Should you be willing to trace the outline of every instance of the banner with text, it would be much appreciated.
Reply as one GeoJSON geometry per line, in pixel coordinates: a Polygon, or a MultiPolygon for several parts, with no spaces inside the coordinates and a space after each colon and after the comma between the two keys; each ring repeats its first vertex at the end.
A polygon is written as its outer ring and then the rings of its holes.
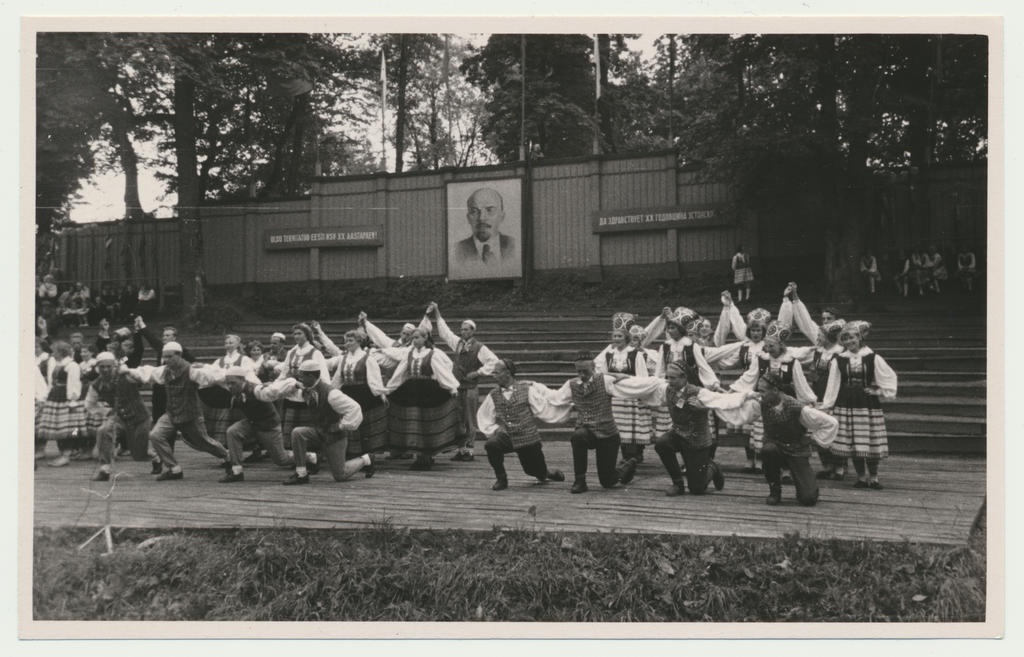
{"type": "Polygon", "coordinates": [[[383,227],[378,225],[280,229],[264,230],[264,249],[294,249],[336,247],[349,247],[384,246],[384,234],[383,227]]]}
{"type": "Polygon", "coordinates": [[[653,230],[675,228],[690,228],[729,225],[734,223],[723,205],[705,205],[703,206],[691,206],[597,212],[593,218],[593,229],[594,233],[625,231],[653,230]]]}

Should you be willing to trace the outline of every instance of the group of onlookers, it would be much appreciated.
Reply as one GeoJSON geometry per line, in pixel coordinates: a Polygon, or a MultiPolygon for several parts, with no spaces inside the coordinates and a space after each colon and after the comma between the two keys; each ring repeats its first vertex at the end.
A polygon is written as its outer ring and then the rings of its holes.
{"type": "Polygon", "coordinates": [[[119,289],[112,285],[104,285],[97,291],[80,281],[68,282],[58,282],[52,273],[36,278],[36,308],[37,326],[41,317],[50,333],[62,327],[96,326],[103,317],[118,322],[130,322],[135,315],[153,314],[157,304],[156,291],[147,281],[138,286],[126,283],[119,289]]]}
{"type": "MultiPolygon", "coordinates": [[[[975,280],[978,276],[978,260],[973,250],[967,245],[961,246],[952,261],[956,268],[952,270],[942,251],[934,243],[927,248],[916,248],[908,251],[901,250],[896,260],[892,264],[892,277],[897,293],[904,297],[943,293],[945,284],[952,276],[958,281],[963,292],[970,293],[974,291],[975,280]]],[[[878,284],[884,279],[878,261],[870,249],[865,249],[859,261],[859,270],[867,292],[873,295],[878,293],[878,284]]]]}

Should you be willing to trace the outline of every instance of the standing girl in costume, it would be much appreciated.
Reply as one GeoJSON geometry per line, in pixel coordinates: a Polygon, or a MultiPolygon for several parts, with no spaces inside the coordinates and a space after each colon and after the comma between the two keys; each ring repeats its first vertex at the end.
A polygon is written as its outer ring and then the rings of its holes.
{"type": "Polygon", "coordinates": [[[879,399],[895,399],[897,390],[897,375],[883,358],[863,343],[871,327],[867,322],[851,321],[842,329],[839,339],[845,350],[834,357],[831,363],[828,382],[821,406],[823,410],[830,410],[839,423],[838,435],[831,448],[833,454],[841,458],[852,457],[858,478],[855,487],[860,488],[882,489],[878,479],[878,463],[888,455],[887,431],[879,399]]]}
{"type": "Polygon", "coordinates": [[[957,255],[957,276],[961,282],[962,287],[965,292],[973,292],[973,281],[976,275],[976,259],[974,253],[965,244],[957,255]]]}
{"type": "MultiPolygon", "coordinates": [[[[595,373],[599,375],[609,374],[617,378],[628,376],[648,376],[647,361],[639,351],[629,345],[629,331],[635,322],[635,316],[629,313],[616,313],[612,319],[611,343],[594,359],[595,373]]],[[[651,437],[651,411],[636,399],[611,398],[612,414],[620,436],[620,448],[623,460],[633,458],[639,463],[643,461],[643,452],[651,437]]]]}
{"type": "Polygon", "coordinates": [[[80,366],[73,361],[71,345],[65,341],[60,340],[53,343],[51,349],[52,356],[47,360],[45,377],[48,391],[45,401],[38,408],[35,420],[37,441],[45,442],[51,440],[56,441],[61,454],[48,464],[54,467],[60,467],[69,464],[72,450],[77,446],[79,433],[85,429],[85,411],[80,401],[82,392],[80,366]]]}
{"type": "Polygon", "coordinates": [[[365,348],[369,341],[363,329],[347,330],[343,339],[344,350],[339,350],[325,333],[321,338],[327,351],[332,357],[327,359],[328,369],[333,371],[331,384],[359,403],[363,418],[358,430],[349,437],[347,454],[351,457],[360,456],[365,453],[375,454],[384,451],[387,438],[387,414],[385,386],[378,363],[365,348]]]}
{"type": "Polygon", "coordinates": [[[418,327],[412,334],[412,344],[406,356],[398,365],[386,388],[389,402],[388,411],[388,449],[394,453],[413,452],[417,456],[410,469],[417,470],[428,470],[432,467],[435,455],[457,445],[456,433],[459,422],[459,410],[455,399],[460,384],[453,373],[452,360],[441,351],[433,347],[428,331],[418,327]]]}
{"type": "Polygon", "coordinates": [[[751,284],[754,280],[754,276],[751,266],[749,255],[744,252],[742,245],[737,245],[736,252],[732,257],[731,264],[734,276],[734,282],[737,292],[737,301],[744,301],[743,293],[746,292],[746,300],[750,300],[750,292],[751,284]]]}
{"type": "Polygon", "coordinates": [[[860,259],[860,274],[866,281],[868,285],[870,294],[876,294],[876,284],[881,278],[878,268],[876,259],[869,250],[865,250],[860,259]]]}
{"type": "MultiPolygon", "coordinates": [[[[292,326],[292,336],[295,344],[286,354],[280,366],[280,372],[276,380],[280,381],[289,378],[299,380],[300,365],[306,361],[316,362],[320,367],[320,377],[323,382],[330,383],[330,378],[323,354],[312,345],[313,332],[311,327],[303,322],[292,326]]],[[[305,402],[301,390],[295,389],[284,398],[282,413],[282,436],[286,448],[291,446],[291,433],[294,428],[300,426],[310,426],[313,421],[313,412],[305,402]]],[[[316,470],[316,460],[310,462],[316,470]]]]}

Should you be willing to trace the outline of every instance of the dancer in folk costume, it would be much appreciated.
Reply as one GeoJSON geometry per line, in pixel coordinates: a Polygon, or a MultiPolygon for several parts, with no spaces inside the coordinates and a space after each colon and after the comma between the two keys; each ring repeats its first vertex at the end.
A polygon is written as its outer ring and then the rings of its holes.
{"type": "Polygon", "coordinates": [[[82,391],[80,366],[74,362],[70,343],[59,339],[51,345],[51,355],[46,364],[45,378],[48,391],[45,401],[38,407],[35,418],[35,430],[37,446],[40,440],[43,445],[50,440],[56,441],[60,455],[48,464],[56,468],[69,464],[72,451],[78,444],[80,432],[84,431],[86,420],[85,410],[80,400],[82,391]]]}
{"type": "Polygon", "coordinates": [[[739,410],[745,400],[754,396],[753,392],[733,393],[717,393],[688,382],[683,366],[679,363],[671,363],[666,368],[666,379],[654,378],[630,380],[630,384],[638,387],[635,391],[651,403],[662,404],[668,408],[672,419],[672,427],[655,441],[655,448],[672,482],[671,486],[666,492],[666,496],[679,496],[688,488],[692,494],[705,494],[709,482],[713,482],[715,490],[722,490],[725,482],[723,473],[713,459],[711,427],[708,415],[709,410],[722,414],[724,419],[739,422],[739,410]],[[676,453],[681,453],[685,467],[685,476],[678,459],[676,453]],[[641,387],[646,383],[650,388],[641,387]]]}
{"type": "Polygon", "coordinates": [[[473,445],[478,431],[476,418],[479,402],[478,382],[481,376],[490,376],[498,359],[490,349],[476,338],[476,323],[469,318],[461,322],[459,336],[453,333],[443,318],[436,303],[431,302],[426,313],[436,318],[439,337],[452,349],[454,373],[460,384],[457,400],[460,408],[460,423],[458,435],[462,442],[451,460],[458,461],[474,461],[473,445]]]}
{"type": "MultiPolygon", "coordinates": [[[[612,316],[611,343],[594,358],[595,375],[610,374],[617,378],[623,378],[629,376],[649,377],[646,358],[629,344],[629,331],[635,324],[635,314],[619,312],[612,316]]],[[[622,460],[633,458],[639,463],[643,462],[644,447],[650,442],[651,430],[651,413],[649,408],[636,399],[613,398],[611,400],[612,412],[619,435],[622,460]]]]}
{"type": "Polygon", "coordinates": [[[734,276],[733,282],[737,291],[737,301],[744,301],[743,293],[746,292],[746,300],[750,301],[751,288],[751,284],[754,280],[754,275],[751,266],[751,260],[749,255],[743,251],[743,245],[737,245],[736,252],[732,257],[731,266],[734,276]]]}
{"type": "Polygon", "coordinates": [[[831,362],[828,382],[821,406],[822,410],[830,411],[839,422],[838,437],[831,447],[832,453],[841,458],[852,457],[858,478],[855,487],[881,489],[878,479],[879,460],[888,456],[888,442],[884,416],[879,399],[895,399],[897,390],[897,375],[883,358],[863,343],[870,330],[870,324],[862,321],[850,321],[843,327],[839,339],[845,350],[833,358],[831,362]]]}
{"type": "MultiPolygon", "coordinates": [[[[102,423],[102,418],[92,413],[86,407],[86,420],[84,429],[80,434],[80,441],[72,456],[72,460],[91,460],[96,445],[97,431],[102,423]]],[[[81,398],[86,399],[92,386],[99,377],[94,351],[94,344],[82,344],[79,350],[82,389],[81,398]]]]}
{"type": "Polygon", "coordinates": [[[764,430],[762,455],[769,492],[766,503],[773,506],[781,503],[782,489],[781,473],[784,469],[790,472],[795,486],[797,502],[803,506],[815,506],[819,497],[818,484],[810,464],[811,446],[815,444],[821,447],[830,445],[834,441],[838,427],[836,419],[815,408],[808,402],[802,402],[774,387],[767,387],[758,400],[743,407],[749,418],[757,416],[764,430]]]}
{"type": "MultiPolygon", "coordinates": [[[[832,359],[844,350],[838,340],[845,323],[841,318],[830,319],[819,325],[815,324],[806,307],[796,294],[796,283],[790,283],[782,306],[786,309],[782,316],[793,321],[804,334],[815,342],[814,346],[800,347],[789,347],[789,352],[801,361],[806,379],[815,395],[817,402],[823,401],[829,375],[832,359]]],[[[828,479],[841,480],[845,477],[846,459],[836,456],[830,448],[817,445],[817,450],[823,469],[817,473],[817,479],[828,479]]],[[[830,308],[823,313],[823,317],[834,318],[839,312],[830,308]]]]}
{"type": "MultiPolygon", "coordinates": [[[[739,378],[729,387],[736,391],[765,391],[773,386],[803,402],[813,403],[815,399],[814,394],[805,379],[800,361],[790,352],[785,344],[791,334],[790,330],[777,321],[772,321],[767,325],[763,349],[752,361],[750,365],[739,378]]],[[[748,446],[756,453],[761,453],[764,441],[764,426],[760,417],[756,415],[750,425],[750,434],[748,446]]]]}
{"type": "MultiPolygon", "coordinates": [[[[404,361],[412,345],[412,334],[418,328],[424,329],[429,336],[432,330],[432,323],[425,313],[418,326],[407,322],[402,326],[399,337],[393,340],[384,332],[368,320],[367,313],[360,311],[357,320],[360,328],[365,331],[371,343],[367,346],[370,357],[378,363],[382,379],[386,384],[392,377],[400,362],[404,361]]],[[[393,451],[386,457],[391,460],[412,458],[411,452],[393,451]]]]}
{"type": "Polygon", "coordinates": [[[417,470],[428,470],[432,467],[435,455],[458,445],[457,431],[459,420],[459,410],[456,401],[460,382],[454,376],[452,360],[440,350],[433,347],[428,331],[422,328],[413,330],[411,347],[386,386],[389,403],[388,412],[388,449],[394,453],[411,452],[417,456],[410,469],[417,470]]]}
{"type": "MultiPolygon", "coordinates": [[[[141,337],[145,339],[155,351],[157,367],[162,364],[162,346],[172,342],[179,343],[178,330],[172,325],[163,326],[159,340],[146,324],[144,319],[141,315],[134,318],[136,334],[140,338],[138,352],[141,357],[141,337]]],[[[154,423],[166,412],[166,391],[163,385],[155,383],[152,386],[151,403],[151,416],[154,423]]],[[[182,357],[186,362],[191,363],[197,360],[187,348],[183,348],[182,357]]],[[[162,471],[158,457],[153,464],[153,474],[158,474],[162,471]]],[[[174,450],[176,435],[172,435],[168,438],[170,449],[174,450]]],[[[128,367],[137,367],[141,363],[141,359],[133,364],[127,363],[128,367]]]]}
{"type": "Polygon", "coordinates": [[[101,418],[101,423],[96,432],[97,440],[99,467],[92,477],[92,481],[108,481],[115,458],[115,445],[121,440],[133,445],[147,444],[151,428],[151,419],[140,393],[141,384],[138,379],[121,372],[113,354],[108,351],[98,354],[95,360],[98,377],[90,387],[85,398],[85,407],[90,415],[101,418]]]}
{"type": "Polygon", "coordinates": [[[576,427],[571,439],[574,473],[574,482],[570,491],[574,494],[587,492],[588,451],[594,449],[599,480],[603,488],[612,488],[619,484],[628,484],[634,477],[637,465],[637,460],[630,458],[616,465],[620,441],[613,415],[611,401],[613,397],[632,398],[629,393],[632,378],[607,374],[601,375],[595,373],[593,353],[582,351],[577,354],[574,364],[577,374],[549,397],[549,403],[562,409],[562,415],[554,421],[563,421],[568,418],[571,407],[576,409],[576,427]]]}
{"type": "MultiPolygon", "coordinates": [[[[644,359],[649,375],[653,375],[658,369],[662,355],[659,349],[650,348],[651,338],[646,327],[642,327],[638,324],[634,324],[629,330],[630,346],[638,351],[639,356],[644,359]]],[[[650,415],[650,436],[647,444],[653,444],[659,435],[658,426],[667,426],[669,421],[666,407],[662,404],[652,404],[648,402],[642,402],[650,415]],[[659,423],[659,414],[667,416],[659,423]]]]}
{"type": "MultiPolygon", "coordinates": [[[[292,335],[295,345],[289,349],[280,365],[277,380],[281,381],[289,378],[297,380],[301,365],[308,360],[316,363],[320,369],[322,382],[330,383],[330,377],[323,354],[312,345],[313,330],[307,323],[300,323],[292,326],[292,335]]],[[[305,402],[299,389],[295,389],[283,398],[282,417],[282,433],[286,447],[291,445],[291,433],[296,426],[308,426],[312,418],[312,412],[305,402]]]]}
{"type": "Polygon", "coordinates": [[[250,340],[245,345],[243,351],[246,356],[252,360],[254,371],[257,377],[262,383],[266,383],[275,380],[278,374],[276,370],[277,361],[270,361],[262,343],[258,340],[250,340]]]}
{"type": "Polygon", "coordinates": [[[537,479],[539,483],[565,480],[564,474],[556,469],[548,469],[542,447],[537,422],[551,422],[564,415],[564,411],[552,406],[548,401],[553,392],[541,383],[517,380],[514,362],[501,358],[494,366],[493,373],[497,385],[484,399],[477,412],[477,423],[480,430],[487,438],[484,447],[490,464],[497,478],[491,489],[497,491],[508,489],[508,479],[504,464],[504,454],[515,452],[525,473],[537,479]]]}
{"type": "Polygon", "coordinates": [[[348,437],[348,456],[353,457],[366,453],[375,454],[384,451],[387,440],[387,425],[386,389],[377,360],[372,358],[366,348],[369,342],[368,335],[360,328],[344,332],[343,350],[338,348],[326,333],[320,337],[328,354],[327,365],[332,374],[331,385],[356,401],[360,406],[364,418],[357,431],[348,437]]]}
{"type": "Polygon", "coordinates": [[[271,384],[263,384],[249,367],[235,365],[226,369],[206,368],[211,378],[211,383],[223,388],[230,396],[228,407],[241,415],[241,419],[231,424],[226,432],[230,466],[218,483],[234,483],[244,481],[244,464],[252,460],[243,458],[246,449],[265,451],[273,463],[281,467],[292,467],[294,462],[290,453],[284,449],[279,413],[274,403],[293,388],[293,378],[271,384]]]}
{"type": "MultiPolygon", "coordinates": [[[[296,471],[285,481],[283,485],[296,485],[309,484],[307,461],[308,450],[313,446],[324,453],[328,467],[335,481],[345,481],[364,469],[368,478],[373,474],[374,461],[369,453],[354,459],[346,459],[348,438],[357,430],[363,419],[361,410],[357,402],[323,380],[317,363],[308,360],[301,363],[298,379],[279,383],[283,386],[290,386],[298,390],[311,413],[307,424],[295,428],[292,433],[292,453],[296,471]]],[[[278,394],[289,394],[286,388],[278,391],[278,394]]]]}
{"type": "Polygon", "coordinates": [[[150,442],[166,469],[157,477],[156,481],[183,480],[183,472],[175,457],[169,441],[176,433],[180,433],[184,441],[195,450],[207,453],[220,459],[222,467],[229,468],[228,453],[224,446],[210,438],[205,428],[198,393],[198,388],[210,385],[213,379],[206,367],[198,364],[190,365],[182,356],[182,347],[174,341],[163,345],[162,352],[163,365],[157,367],[147,366],[126,370],[128,375],[143,383],[158,383],[164,385],[167,393],[167,409],[150,430],[150,442]]]}
{"type": "MultiPolygon", "coordinates": [[[[701,346],[704,357],[709,366],[717,373],[727,370],[739,364],[744,368],[749,366],[749,361],[760,347],[759,342],[764,332],[755,327],[750,333],[755,336],[754,340],[746,340],[747,326],[742,316],[736,308],[728,291],[724,291],[721,296],[723,306],[717,326],[712,325],[710,319],[699,317],[687,324],[687,336],[696,344],[701,346]],[[728,337],[731,329],[735,331],[739,341],[728,343],[728,337]]],[[[713,430],[712,437],[711,458],[716,454],[721,417],[709,408],[708,415],[713,430]]],[[[753,311],[748,315],[755,325],[759,322],[763,328],[771,318],[769,311],[760,308],[753,311]]],[[[756,455],[748,450],[748,464],[746,471],[757,472],[756,455]]]]}
{"type": "MultiPolygon", "coordinates": [[[[199,390],[199,397],[202,404],[204,420],[208,434],[223,445],[227,445],[226,433],[229,426],[242,419],[241,410],[231,408],[232,395],[224,386],[212,385],[199,390]]],[[[242,367],[255,373],[256,369],[255,363],[242,352],[242,341],[238,335],[229,334],[224,337],[224,354],[216,359],[210,367],[222,372],[234,367],[242,367]]]]}

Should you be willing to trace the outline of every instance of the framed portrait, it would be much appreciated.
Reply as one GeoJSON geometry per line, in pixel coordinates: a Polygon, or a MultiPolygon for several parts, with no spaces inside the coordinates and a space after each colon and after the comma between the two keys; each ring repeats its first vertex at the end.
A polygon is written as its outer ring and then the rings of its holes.
{"type": "Polygon", "coordinates": [[[522,181],[518,178],[448,183],[446,191],[448,250],[448,279],[455,280],[518,278],[522,276],[522,181]]]}

